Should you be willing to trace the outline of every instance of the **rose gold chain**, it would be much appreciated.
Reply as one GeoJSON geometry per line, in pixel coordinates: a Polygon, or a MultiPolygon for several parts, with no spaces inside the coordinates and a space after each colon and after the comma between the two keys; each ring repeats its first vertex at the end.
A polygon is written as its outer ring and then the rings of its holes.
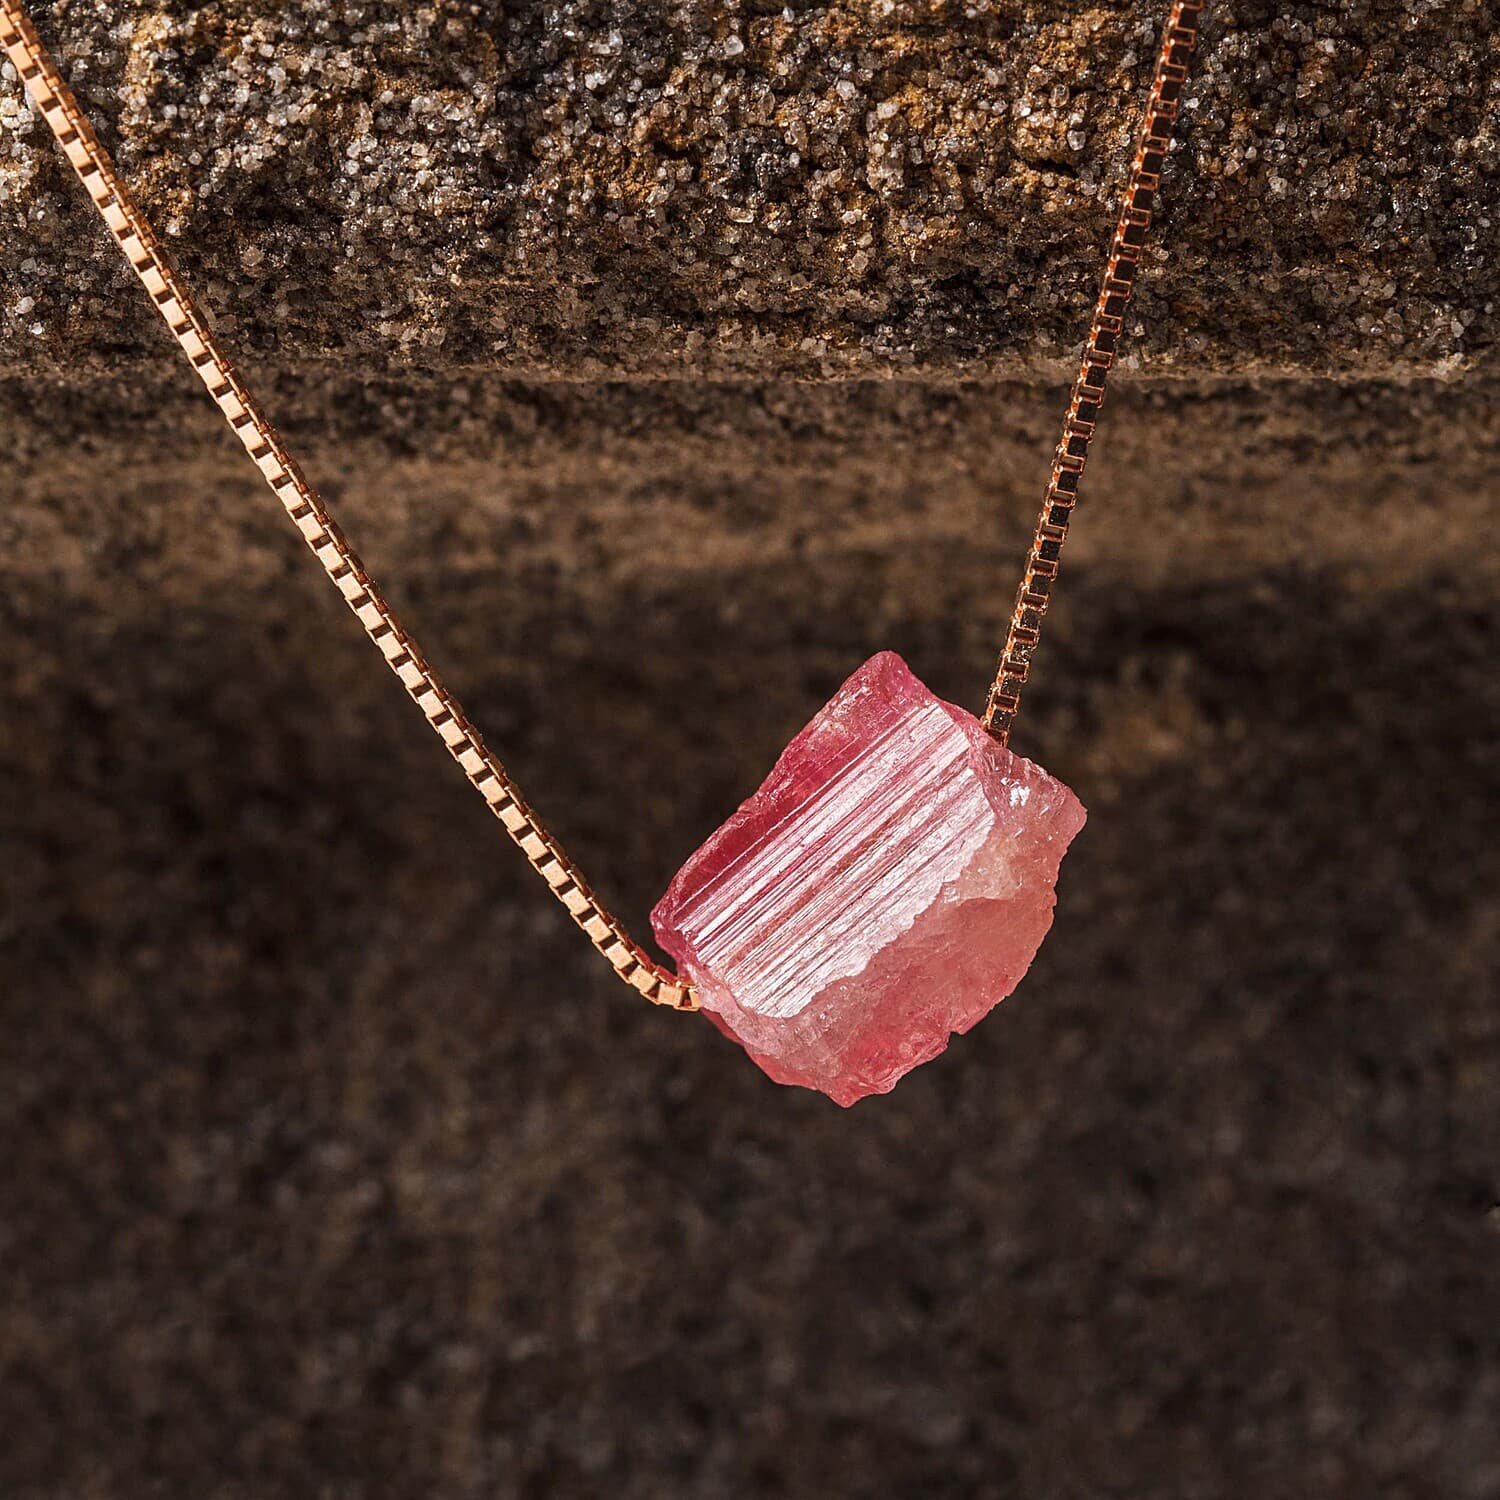
{"type": "Polygon", "coordinates": [[[13,64],[92,200],[171,332],[318,561],[449,752],[531,864],[620,977],[653,1002],[686,1011],[698,1008],[694,990],[651,959],[596,899],[575,866],[525,802],[511,778],[395,616],[376,585],[219,348],[206,319],[184,287],[17,0],[0,0],[0,46],[13,64]]]}
{"type": "MultiPolygon", "coordinates": [[[[100,214],[179,345],[326,573],[461,769],[549,887],[620,976],[652,1002],[688,1011],[698,1007],[694,989],[655,962],[599,903],[556,839],[546,830],[390,607],[221,350],[205,317],[189,295],[17,0],[0,0],[0,47],[13,64],[100,214]]],[[[1128,304],[1205,0],[1176,0],[1172,7],[1102,288],[1006,642],[982,722],[1002,744],[1008,739],[1048,600],[1128,304]]]]}
{"type": "Polygon", "coordinates": [[[1126,312],[1151,221],[1155,201],[1205,0],[1178,0],[1171,7],[1128,181],[1097,304],[1050,474],[1046,498],[1036,526],[1008,633],[982,721],[999,743],[1007,743],[1047,609],[1104,394],[1108,372],[1117,354],[1126,312]]]}

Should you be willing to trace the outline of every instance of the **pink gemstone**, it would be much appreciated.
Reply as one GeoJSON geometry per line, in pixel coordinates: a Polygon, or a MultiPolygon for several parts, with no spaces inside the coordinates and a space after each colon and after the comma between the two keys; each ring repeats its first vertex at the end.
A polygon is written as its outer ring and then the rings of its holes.
{"type": "Polygon", "coordinates": [[[894,653],[884,651],[866,662],[787,748],[760,789],[688,859],[651,915],[657,938],[698,988],[703,1009],[776,1081],[819,1089],[842,1105],[891,1089],[905,1073],[943,1052],[953,1032],[966,1032],[1018,984],[1051,924],[1058,864],[1087,816],[1075,794],[1040,768],[997,744],[970,714],[935,697],[894,653]]]}

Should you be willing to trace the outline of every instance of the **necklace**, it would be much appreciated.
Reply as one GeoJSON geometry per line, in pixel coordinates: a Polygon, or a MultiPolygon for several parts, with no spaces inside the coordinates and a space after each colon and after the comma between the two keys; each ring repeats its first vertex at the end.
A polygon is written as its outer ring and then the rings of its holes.
{"type": "Polygon", "coordinates": [[[655,961],[602,905],[402,625],[230,363],[17,0],[0,0],[0,43],[94,204],[187,358],[327,575],[461,769],[536,871],[619,976],[652,1003],[706,1014],[775,1080],[820,1089],[842,1104],[889,1089],[910,1069],[935,1056],[1016,988],[1051,925],[1059,865],[1087,814],[1071,790],[1007,746],[1048,604],[1147,233],[1205,0],[1172,0],[1102,285],[1000,659],[981,719],[936,698],[893,652],[881,652],[856,671],[784,752],[760,789],[688,859],[651,915],[656,936],[681,966],[676,974],[655,961]]]}

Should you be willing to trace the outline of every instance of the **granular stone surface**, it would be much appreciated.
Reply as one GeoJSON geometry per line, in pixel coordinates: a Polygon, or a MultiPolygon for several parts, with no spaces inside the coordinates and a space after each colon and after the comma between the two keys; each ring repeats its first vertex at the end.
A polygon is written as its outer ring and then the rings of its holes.
{"type": "MultiPolygon", "coordinates": [[[[702,1020],[654,1011],[611,978],[492,822],[378,662],[144,306],[13,87],[0,80],[0,807],[0,1434],[0,1493],[26,1500],[174,1497],[866,1497],[1363,1495],[1488,1500],[1500,1492],[1500,846],[1500,548],[1500,418],[1487,377],[1494,350],[1495,43],[1483,5],[1213,5],[1185,148],[1175,156],[1128,369],[1113,392],[1014,742],[1088,803],[1055,925],[1019,995],[891,1095],[847,1113],[768,1082],[702,1020]]],[[[860,660],[893,648],[948,702],[982,705],[1038,502],[1152,43],[1139,5],[686,7],[72,3],[36,13],[267,406],[404,616],[590,877],[637,930],[672,875],[860,660]]]]}
{"type": "MultiPolygon", "coordinates": [[[[1089,305],[1154,57],[1159,5],[903,0],[778,6],[741,1],[521,0],[515,4],[249,0],[197,6],[56,0],[37,15],[130,182],[239,347],[263,355],[480,363],[524,374],[1013,374],[1070,363],[1089,305]]],[[[1445,373],[1477,365],[1495,342],[1500,293],[1496,33],[1483,0],[1358,0],[1295,5],[1242,0],[1212,7],[1152,254],[1171,269],[1142,279],[1128,364],[1210,370],[1445,373]]],[[[11,371],[76,368],[81,357],[137,358],[156,347],[147,310],[129,297],[40,121],[26,116],[13,80],[0,91],[0,355],[11,371]]]]}

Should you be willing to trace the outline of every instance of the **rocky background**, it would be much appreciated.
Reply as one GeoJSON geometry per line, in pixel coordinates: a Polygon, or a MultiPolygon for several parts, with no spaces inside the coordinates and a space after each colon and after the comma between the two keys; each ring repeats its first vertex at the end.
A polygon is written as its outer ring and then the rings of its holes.
{"type": "MultiPolygon", "coordinates": [[[[0,1492],[9,1497],[984,1496],[1500,1496],[1500,678],[1500,416],[1484,375],[1496,350],[1500,52],[1483,3],[1214,4],[1136,321],[1015,745],[1073,784],[1093,814],[1065,867],[1058,925],[1021,992],[941,1060],[852,1112],[769,1083],[705,1023],[646,1008],[612,981],[433,744],[177,359],[13,81],[0,87],[0,954],[0,1492]]],[[[999,646],[1155,45],[1156,8],[1129,4],[396,4],[59,0],[34,12],[144,205],[391,597],[605,896],[638,927],[677,864],[759,779],[787,738],[866,655],[893,646],[943,695],[978,707],[999,646]]]]}

